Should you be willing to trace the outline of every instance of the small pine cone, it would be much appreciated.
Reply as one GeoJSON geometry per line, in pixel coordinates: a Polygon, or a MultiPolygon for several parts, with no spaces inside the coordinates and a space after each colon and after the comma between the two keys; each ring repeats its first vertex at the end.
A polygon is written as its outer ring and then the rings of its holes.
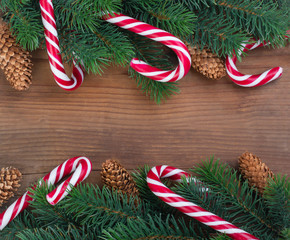
{"type": "Polygon", "coordinates": [[[226,76],[225,62],[215,54],[212,53],[210,49],[204,47],[203,50],[199,50],[196,46],[192,46],[188,43],[186,43],[187,46],[191,56],[192,62],[192,66],[195,70],[208,78],[212,79],[217,80],[225,76],[226,76]]]}
{"type": "Polygon", "coordinates": [[[253,186],[257,188],[260,194],[263,194],[265,188],[267,184],[267,180],[269,177],[271,178],[275,177],[273,173],[266,164],[262,162],[259,158],[251,153],[246,152],[240,156],[239,159],[239,169],[244,178],[244,179],[248,179],[249,186],[253,186]]]}
{"type": "Polygon", "coordinates": [[[0,171],[0,206],[2,206],[4,202],[6,202],[9,198],[13,197],[15,192],[17,191],[20,186],[20,184],[19,183],[22,177],[22,176],[21,172],[18,169],[10,167],[8,168],[2,168],[0,171]]]}
{"type": "Polygon", "coordinates": [[[31,56],[28,52],[24,50],[17,44],[15,39],[12,35],[8,26],[5,22],[0,19],[0,67],[4,72],[8,81],[9,81],[13,88],[20,91],[28,89],[31,83],[32,71],[32,67],[31,56]]]}
{"type": "Polygon", "coordinates": [[[108,187],[112,189],[112,188],[120,191],[123,193],[126,193],[129,197],[130,195],[137,196],[138,196],[138,190],[135,182],[127,170],[117,161],[113,159],[108,159],[110,160],[106,160],[106,162],[102,164],[102,168],[101,175],[103,183],[108,187]]]}

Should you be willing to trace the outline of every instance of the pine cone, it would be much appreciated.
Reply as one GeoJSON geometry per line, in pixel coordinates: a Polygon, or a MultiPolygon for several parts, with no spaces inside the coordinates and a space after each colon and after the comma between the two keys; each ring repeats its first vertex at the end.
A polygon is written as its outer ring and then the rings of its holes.
{"type": "Polygon", "coordinates": [[[204,47],[202,51],[197,48],[196,46],[192,46],[188,43],[186,43],[187,46],[191,56],[192,62],[192,67],[198,72],[211,79],[217,80],[225,76],[226,75],[225,62],[215,54],[212,53],[210,49],[204,47]]]}
{"type": "Polygon", "coordinates": [[[262,195],[267,184],[267,180],[269,177],[271,178],[275,177],[273,173],[266,164],[262,162],[259,158],[251,153],[245,152],[244,154],[239,157],[239,167],[240,171],[244,178],[244,179],[248,179],[248,182],[250,186],[255,186],[258,190],[262,195]]]}
{"type": "Polygon", "coordinates": [[[0,66],[2,70],[4,70],[7,80],[11,83],[12,87],[19,91],[28,89],[31,83],[32,64],[31,60],[31,56],[28,52],[24,50],[17,44],[15,39],[12,35],[7,24],[0,19],[0,66]]]}
{"type": "Polygon", "coordinates": [[[19,182],[20,182],[22,176],[21,172],[18,169],[10,167],[8,168],[2,168],[0,171],[0,206],[2,206],[4,202],[6,202],[9,198],[13,197],[15,192],[17,191],[20,186],[19,182]]]}
{"type": "Polygon", "coordinates": [[[106,160],[106,162],[102,164],[102,168],[101,175],[103,183],[110,188],[112,188],[121,191],[122,193],[126,193],[129,197],[130,195],[137,196],[138,196],[138,190],[135,182],[127,170],[117,161],[113,159],[108,159],[110,160],[106,160]]]}

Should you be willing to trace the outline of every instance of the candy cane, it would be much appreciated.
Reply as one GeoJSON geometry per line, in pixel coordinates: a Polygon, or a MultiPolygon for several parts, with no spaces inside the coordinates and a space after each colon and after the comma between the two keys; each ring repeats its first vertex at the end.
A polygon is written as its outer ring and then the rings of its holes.
{"type": "Polygon", "coordinates": [[[179,169],[165,165],[153,167],[148,173],[147,178],[147,182],[149,187],[154,194],[166,203],[171,206],[177,209],[187,215],[194,218],[199,221],[205,224],[218,231],[226,234],[230,237],[237,240],[257,240],[259,239],[244,231],[238,228],[232,224],[226,221],[214,214],[207,211],[195,204],[185,199],[172,191],[161,182],[160,178],[169,178],[175,181],[180,181],[181,176],[190,177],[189,174],[179,169]]]}
{"type": "Polygon", "coordinates": [[[74,67],[73,65],[73,70],[71,79],[66,75],[62,60],[60,53],[59,42],[54,13],[53,5],[51,0],[40,0],[40,4],[42,20],[45,30],[44,30],[46,42],[48,56],[51,70],[53,74],[55,80],[59,86],[65,90],[73,90],[77,88],[82,84],[84,77],[84,73],[81,65],[76,63],[75,58],[73,61],[74,67]]]}
{"type": "MultiPolygon", "coordinates": [[[[247,75],[240,73],[237,69],[236,64],[237,58],[235,54],[232,55],[234,56],[227,56],[226,61],[226,69],[229,76],[232,80],[235,83],[240,86],[247,87],[254,87],[263,85],[268,83],[278,78],[282,75],[283,69],[280,67],[276,67],[266,71],[264,73],[256,75],[247,75]]],[[[268,45],[269,43],[265,41],[261,42],[260,40],[255,43],[248,43],[242,44],[243,48],[240,50],[238,54],[241,55],[243,51],[244,52],[254,49],[258,47],[268,45]]]]}
{"type": "Polygon", "coordinates": [[[141,74],[153,80],[161,82],[167,82],[178,81],[187,74],[191,66],[191,58],[188,50],[184,43],[180,40],[171,34],[165,31],[158,28],[152,26],[148,24],[137,20],[125,15],[118,13],[108,14],[102,17],[107,21],[114,24],[120,27],[128,30],[140,35],[161,43],[172,49],[176,54],[178,58],[179,63],[176,69],[169,71],[165,71],[155,67],[149,65],[143,61],[136,58],[133,58],[130,63],[130,66],[135,70],[141,74]]]}
{"type": "MultiPolygon", "coordinates": [[[[47,194],[46,198],[49,203],[53,205],[57,204],[61,200],[66,196],[71,189],[70,185],[75,186],[80,182],[87,178],[91,171],[92,167],[91,161],[85,157],[76,157],[69,159],[51,171],[50,173],[43,177],[43,179],[48,185],[55,184],[68,175],[74,172],[68,179],[61,184],[54,190],[48,194],[47,194]]],[[[11,221],[22,211],[30,205],[30,201],[32,201],[31,193],[28,190],[24,195],[17,200],[6,210],[0,215],[0,230],[3,230],[6,225],[11,221]]],[[[34,189],[39,185],[35,184],[32,189],[34,189]]]]}

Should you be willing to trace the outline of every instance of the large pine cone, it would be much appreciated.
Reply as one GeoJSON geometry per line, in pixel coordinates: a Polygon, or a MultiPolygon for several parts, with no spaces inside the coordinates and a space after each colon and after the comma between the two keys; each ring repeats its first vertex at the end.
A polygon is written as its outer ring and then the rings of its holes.
{"type": "Polygon", "coordinates": [[[31,83],[32,64],[31,60],[31,56],[28,52],[24,50],[17,44],[15,39],[12,35],[7,24],[0,19],[0,66],[2,70],[4,70],[5,75],[7,79],[13,87],[17,90],[24,90],[28,89],[31,83]]]}
{"type": "Polygon", "coordinates": [[[192,61],[192,66],[195,70],[208,78],[212,79],[217,80],[225,76],[226,74],[225,64],[224,60],[220,58],[215,54],[208,48],[204,47],[203,50],[199,50],[196,46],[192,46],[188,43],[186,41],[186,44],[190,53],[192,61]]]}
{"type": "Polygon", "coordinates": [[[239,169],[244,178],[244,179],[248,179],[248,182],[250,186],[256,187],[259,192],[259,193],[263,194],[265,187],[266,187],[268,178],[273,178],[274,176],[273,172],[272,172],[266,164],[261,161],[258,157],[251,153],[246,152],[240,156],[239,161],[239,169]]]}
{"type": "Polygon", "coordinates": [[[104,163],[102,164],[102,168],[101,175],[103,183],[107,186],[112,189],[118,190],[128,195],[129,197],[130,195],[137,196],[138,194],[138,190],[136,186],[136,184],[132,177],[129,173],[118,161],[113,159],[109,159],[104,163]]]}

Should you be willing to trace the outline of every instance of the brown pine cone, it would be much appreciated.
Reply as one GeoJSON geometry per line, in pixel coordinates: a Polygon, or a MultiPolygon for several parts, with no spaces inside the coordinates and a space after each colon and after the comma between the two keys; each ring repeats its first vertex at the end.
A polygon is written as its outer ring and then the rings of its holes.
{"type": "Polygon", "coordinates": [[[32,71],[32,67],[31,56],[28,52],[24,50],[17,44],[15,39],[12,35],[8,26],[5,22],[0,19],[0,66],[3,71],[4,69],[5,76],[12,86],[14,88],[19,91],[28,89],[31,83],[32,71]]]}
{"type": "Polygon", "coordinates": [[[108,187],[112,189],[118,190],[122,192],[127,194],[128,196],[132,195],[134,196],[138,196],[138,190],[136,186],[136,184],[132,177],[129,173],[118,161],[113,159],[108,159],[110,160],[106,160],[106,162],[102,164],[102,168],[101,175],[103,183],[108,187]]]}
{"type": "Polygon", "coordinates": [[[0,171],[0,206],[2,206],[4,202],[6,202],[9,198],[13,197],[15,192],[17,191],[20,186],[20,184],[19,183],[22,177],[22,176],[21,172],[18,169],[10,167],[8,168],[2,168],[0,171]]]}
{"type": "Polygon", "coordinates": [[[271,178],[275,177],[273,173],[266,164],[261,161],[258,157],[251,153],[247,152],[246,152],[239,157],[239,169],[244,178],[244,179],[248,179],[248,182],[250,186],[255,186],[258,190],[262,195],[267,184],[267,180],[269,177],[271,178]]]}
{"type": "Polygon", "coordinates": [[[225,62],[215,54],[211,52],[212,51],[208,48],[204,47],[203,50],[199,50],[196,46],[192,46],[188,43],[186,41],[185,45],[186,44],[190,53],[192,61],[192,67],[198,72],[211,79],[217,80],[225,76],[226,75],[225,62]]]}

